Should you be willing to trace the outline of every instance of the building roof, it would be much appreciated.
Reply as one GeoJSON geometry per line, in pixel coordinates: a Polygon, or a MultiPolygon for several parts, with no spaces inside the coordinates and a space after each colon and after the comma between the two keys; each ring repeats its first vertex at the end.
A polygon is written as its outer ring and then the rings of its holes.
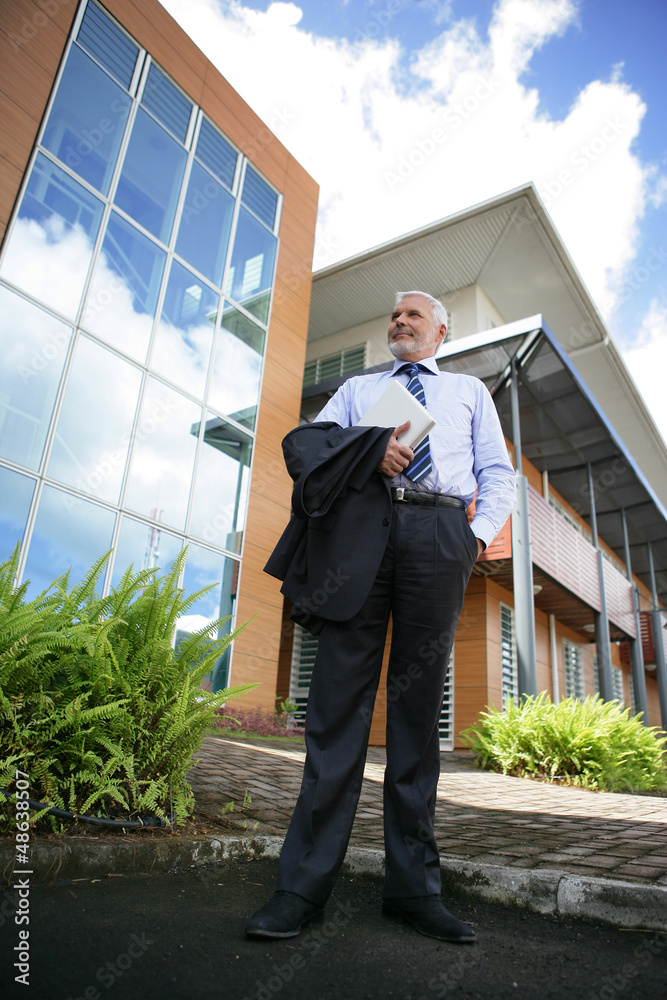
{"type": "Polygon", "coordinates": [[[667,448],[596,307],[532,184],[527,184],[505,194],[314,273],[308,338],[313,341],[386,315],[397,289],[421,288],[441,298],[461,288],[477,283],[508,323],[535,314],[542,314],[560,345],[576,365],[602,409],[662,501],[667,505],[667,448]]]}

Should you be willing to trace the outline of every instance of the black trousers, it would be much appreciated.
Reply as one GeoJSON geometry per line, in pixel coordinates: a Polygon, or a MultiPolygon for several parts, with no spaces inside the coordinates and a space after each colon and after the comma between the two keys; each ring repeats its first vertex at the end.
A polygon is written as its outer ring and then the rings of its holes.
{"type": "Polygon", "coordinates": [[[385,898],[436,894],[441,891],[439,855],[433,828],[436,791],[440,765],[438,725],[448,662],[468,580],[477,555],[477,545],[464,510],[450,507],[420,507],[399,503],[393,505],[390,538],[373,587],[360,613],[346,622],[327,622],[320,635],[306,713],[306,757],[302,786],[280,857],[277,888],[294,892],[322,907],[326,902],[345,855],[360,792],[372,713],[380,676],[388,622],[392,616],[392,637],[387,679],[387,761],[384,783],[385,898]]]}

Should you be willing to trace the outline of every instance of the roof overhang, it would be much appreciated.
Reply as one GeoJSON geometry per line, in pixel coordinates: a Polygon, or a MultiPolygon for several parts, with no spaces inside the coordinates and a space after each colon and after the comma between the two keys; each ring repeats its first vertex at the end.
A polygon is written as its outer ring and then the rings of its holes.
{"type": "Polygon", "coordinates": [[[661,498],[667,504],[667,447],[560,237],[531,183],[314,273],[313,278],[308,340],[316,340],[388,315],[396,290],[419,288],[445,299],[460,289],[477,283],[509,324],[532,314],[544,315],[555,339],[587,379],[593,395],[604,409],[661,498]]]}
{"type": "Polygon", "coordinates": [[[396,291],[419,287],[437,296],[446,296],[470,285],[479,284],[508,323],[537,311],[546,316],[560,341],[571,340],[579,348],[603,341],[608,332],[532,184],[528,184],[314,273],[311,302],[309,340],[316,340],[387,314],[396,291]]]}

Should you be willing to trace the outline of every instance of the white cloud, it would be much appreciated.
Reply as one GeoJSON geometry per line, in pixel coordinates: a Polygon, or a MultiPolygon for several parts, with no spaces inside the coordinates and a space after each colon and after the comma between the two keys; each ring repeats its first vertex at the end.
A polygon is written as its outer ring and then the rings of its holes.
{"type": "Polygon", "coordinates": [[[610,314],[616,302],[619,278],[632,260],[638,239],[638,223],[648,202],[664,194],[664,181],[638,159],[632,147],[646,107],[615,71],[610,81],[593,80],[579,94],[563,120],[555,120],[540,109],[538,92],[521,81],[534,53],[550,39],[577,25],[577,6],[574,0],[498,0],[486,38],[480,35],[472,19],[452,23],[420,51],[409,53],[394,39],[373,40],[360,29],[357,42],[315,36],[301,28],[298,5],[273,2],[266,12],[251,10],[236,0],[223,8],[214,0],[162,0],[163,4],[321,186],[318,245],[331,248],[316,258],[320,267],[424,225],[533,179],[597,304],[610,314]]]}
{"type": "Polygon", "coordinates": [[[624,359],[666,443],[667,441],[667,398],[664,383],[665,362],[667,358],[667,306],[653,299],[645,317],[638,338],[637,345],[623,354],[624,359]]]}

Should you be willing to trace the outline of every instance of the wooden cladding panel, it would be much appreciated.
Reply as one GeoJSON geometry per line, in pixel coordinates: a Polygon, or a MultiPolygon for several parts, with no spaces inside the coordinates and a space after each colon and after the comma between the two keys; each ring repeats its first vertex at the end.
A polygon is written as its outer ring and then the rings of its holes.
{"type": "Polygon", "coordinates": [[[1,237],[3,237],[7,227],[14,203],[22,178],[22,171],[19,170],[5,159],[0,157],[0,229],[1,237]]]}
{"type": "Polygon", "coordinates": [[[546,573],[596,610],[600,611],[600,600],[596,552],[589,542],[535,490],[529,486],[531,541],[533,562],[546,573]]]}
{"type": "Polygon", "coordinates": [[[300,394],[303,380],[303,371],[302,367],[291,365],[287,367],[277,361],[271,370],[271,377],[264,379],[262,390],[262,399],[270,402],[280,410],[287,400],[291,401],[295,394],[300,394]]]}
{"type": "MultiPolygon", "coordinates": [[[[278,502],[260,495],[256,494],[254,498],[254,502],[248,516],[246,534],[251,538],[253,543],[267,552],[267,557],[275,546],[286,524],[285,513],[286,507],[278,502]]],[[[242,576],[241,589],[245,589],[242,576]]]]}
{"type": "MultiPolygon", "coordinates": [[[[26,150],[31,151],[34,144],[39,124],[23,109],[5,94],[0,93],[0,117],[3,126],[0,135],[0,156],[8,160],[19,172],[19,177],[24,172],[27,160],[26,150]]],[[[18,187],[13,196],[18,192],[18,187]]]]}
{"type": "MultiPolygon", "coordinates": [[[[0,30],[0,64],[2,71],[0,90],[4,99],[3,110],[13,114],[12,121],[7,121],[3,116],[3,155],[8,157],[23,173],[32,151],[36,134],[48,100],[66,39],[61,29],[49,21],[32,39],[18,41],[5,30],[0,30]],[[11,137],[6,134],[11,125],[18,129],[11,137]],[[23,115],[12,112],[11,104],[23,115]]],[[[0,9],[0,27],[4,27],[7,13],[14,9],[5,4],[0,9]]],[[[15,201],[19,186],[11,191],[11,204],[15,201]]]]}
{"type": "Polygon", "coordinates": [[[255,446],[254,462],[257,473],[253,483],[256,495],[266,498],[288,517],[289,514],[292,482],[286,470],[282,455],[281,447],[267,447],[264,443],[255,446]]]}
{"type": "MultiPolygon", "coordinates": [[[[11,0],[0,5],[0,28],[15,55],[25,54],[52,77],[55,75],[77,5],[73,0],[66,0],[58,4],[47,5],[33,2],[33,0],[11,0]]],[[[3,90],[5,80],[10,78],[9,65],[3,58],[2,65],[3,90]]]]}
{"type": "Polygon", "coordinates": [[[636,633],[631,585],[626,578],[611,564],[603,557],[603,572],[608,618],[635,639],[636,633]]]}
{"type": "Polygon", "coordinates": [[[283,600],[280,590],[281,582],[275,578],[263,572],[263,568],[267,560],[270,550],[255,544],[249,538],[244,545],[241,578],[245,575],[251,575],[253,580],[253,597],[257,602],[281,608],[283,600]]]}

